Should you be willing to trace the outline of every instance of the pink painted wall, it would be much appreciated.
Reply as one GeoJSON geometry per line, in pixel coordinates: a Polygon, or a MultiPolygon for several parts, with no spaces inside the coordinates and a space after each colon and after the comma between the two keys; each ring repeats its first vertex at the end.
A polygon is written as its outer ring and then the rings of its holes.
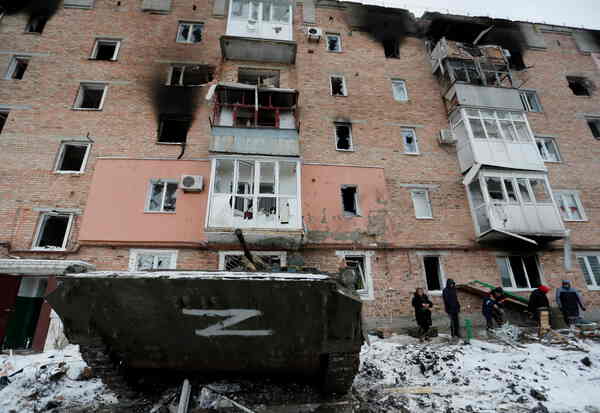
{"type": "Polygon", "coordinates": [[[210,161],[161,160],[100,159],[96,163],[90,192],[85,210],[79,239],[83,242],[89,241],[157,243],[197,243],[204,240],[204,223],[206,212],[210,174],[210,161]],[[180,188],[177,193],[176,213],[144,213],[148,194],[150,179],[173,179],[178,181],[183,174],[204,176],[204,191],[197,193],[184,193],[180,188]]]}
{"type": "Polygon", "coordinates": [[[302,174],[302,198],[304,221],[308,229],[308,242],[354,243],[377,242],[385,241],[388,223],[387,210],[388,194],[386,189],[384,172],[383,168],[373,168],[346,166],[314,165],[303,165],[302,174]],[[342,208],[341,185],[354,185],[358,186],[360,216],[351,217],[345,216],[342,208]]]}

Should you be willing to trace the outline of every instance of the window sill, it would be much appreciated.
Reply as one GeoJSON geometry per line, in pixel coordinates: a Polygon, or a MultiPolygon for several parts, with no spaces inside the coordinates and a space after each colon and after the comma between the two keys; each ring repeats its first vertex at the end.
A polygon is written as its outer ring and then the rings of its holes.
{"type": "Polygon", "coordinates": [[[183,145],[186,143],[184,142],[161,142],[157,141],[156,144],[159,145],[183,145]]]}
{"type": "Polygon", "coordinates": [[[434,218],[432,217],[415,217],[416,219],[421,220],[434,220],[434,218]]]}
{"type": "Polygon", "coordinates": [[[38,247],[34,247],[30,249],[30,251],[41,252],[64,252],[68,250],[65,248],[48,248],[38,247]]]}
{"type": "Polygon", "coordinates": [[[90,57],[86,59],[90,61],[108,62],[118,62],[118,59],[99,59],[90,57]]]}
{"type": "Polygon", "coordinates": [[[172,215],[176,214],[176,211],[168,212],[170,211],[152,211],[144,210],[143,213],[150,214],[161,214],[172,215]]]}
{"type": "Polygon", "coordinates": [[[560,161],[554,161],[544,160],[544,163],[557,164],[563,163],[563,162],[559,160],[560,161]]]}
{"type": "Polygon", "coordinates": [[[338,54],[342,53],[341,49],[340,51],[332,50],[325,50],[330,53],[336,53],[338,54]]]}
{"type": "Polygon", "coordinates": [[[330,95],[333,97],[348,97],[348,95],[330,95]]]}
{"type": "Polygon", "coordinates": [[[360,214],[356,214],[344,213],[343,217],[348,219],[360,217],[362,216],[360,214]]]}
{"type": "Polygon", "coordinates": [[[590,291],[600,291],[600,287],[592,286],[587,285],[587,289],[590,291]]]}
{"type": "Polygon", "coordinates": [[[54,174],[59,175],[79,176],[83,175],[86,172],[84,171],[77,172],[75,171],[53,171],[54,174]]]}
{"type": "Polygon", "coordinates": [[[402,100],[394,99],[395,102],[402,103],[409,103],[411,102],[410,99],[402,100]]]}
{"type": "Polygon", "coordinates": [[[563,221],[566,222],[588,222],[588,220],[586,219],[564,219],[563,217],[563,221]]]}
{"type": "Polygon", "coordinates": [[[419,152],[403,152],[404,155],[417,156],[421,155],[421,153],[419,152]]]}
{"type": "Polygon", "coordinates": [[[79,111],[102,111],[102,108],[82,108],[73,107],[70,109],[74,110],[79,111]]]}
{"type": "Polygon", "coordinates": [[[511,292],[531,292],[537,289],[535,288],[514,288],[502,287],[504,291],[511,292]]]}
{"type": "Polygon", "coordinates": [[[201,43],[201,41],[197,42],[180,41],[176,41],[176,43],[181,44],[193,45],[196,44],[201,43]]]}
{"type": "Polygon", "coordinates": [[[341,152],[355,152],[355,150],[353,149],[342,149],[336,148],[336,151],[341,152]]]}

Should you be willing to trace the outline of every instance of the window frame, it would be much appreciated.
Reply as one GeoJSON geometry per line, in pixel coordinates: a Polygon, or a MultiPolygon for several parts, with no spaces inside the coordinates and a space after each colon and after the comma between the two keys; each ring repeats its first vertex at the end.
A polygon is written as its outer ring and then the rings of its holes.
{"type": "Polygon", "coordinates": [[[500,286],[507,291],[532,291],[539,287],[532,287],[530,278],[523,258],[526,257],[532,257],[534,258],[540,281],[540,285],[544,285],[544,279],[543,270],[538,254],[527,254],[523,255],[515,254],[504,254],[496,256],[496,264],[500,272],[500,286]],[[529,287],[525,288],[517,287],[512,266],[510,262],[510,257],[519,257],[525,274],[527,283],[529,287]],[[509,273],[508,274],[512,285],[509,287],[504,286],[502,280],[502,269],[500,262],[504,260],[509,273]]]}
{"type": "Polygon", "coordinates": [[[411,198],[416,219],[422,219],[429,220],[433,219],[433,214],[431,200],[429,194],[429,190],[424,188],[413,188],[409,190],[411,198]],[[417,206],[415,200],[415,193],[425,193],[425,199],[427,203],[429,210],[429,215],[419,215],[417,210],[417,206]]]}
{"type": "MultiPolygon", "coordinates": [[[[176,203],[174,211],[165,211],[164,208],[165,201],[167,189],[168,184],[175,184],[178,186],[174,193],[176,194],[180,189],[179,185],[179,181],[175,179],[166,179],[154,178],[149,181],[146,197],[146,201],[145,204],[144,213],[161,214],[174,214],[177,212],[176,203]],[[153,189],[155,185],[160,183],[164,184],[161,197],[160,210],[151,210],[150,205],[152,194],[153,189]]],[[[175,195],[175,199],[177,200],[177,196],[175,195]]]]}
{"type": "Polygon", "coordinates": [[[85,171],[92,144],[90,142],[80,141],[63,141],[60,145],[59,149],[55,163],[54,170],[55,173],[64,174],[83,174],[85,171]],[[60,166],[64,158],[66,146],[86,146],[86,150],[83,158],[81,166],[79,171],[71,171],[63,170],[59,169],[60,166]]]}
{"type": "Polygon", "coordinates": [[[392,87],[392,94],[395,101],[400,102],[407,102],[409,101],[409,97],[407,85],[406,81],[402,79],[393,78],[391,79],[392,87]],[[404,91],[404,94],[405,98],[398,98],[396,91],[396,86],[401,84],[404,91]]]}
{"type": "MultiPolygon", "coordinates": [[[[252,254],[258,256],[278,256],[280,260],[281,267],[287,267],[287,251],[252,251],[252,254]]],[[[225,269],[226,256],[243,256],[245,251],[233,250],[231,251],[219,251],[219,256],[218,271],[229,271],[225,269]]]]}
{"type": "Polygon", "coordinates": [[[178,21],[176,37],[176,43],[185,44],[196,44],[201,43],[204,37],[204,26],[205,26],[204,22],[179,20],[181,21],[178,21]],[[201,38],[199,42],[190,41],[190,39],[194,30],[193,31],[195,25],[200,26],[201,30],[201,38]],[[184,40],[180,40],[180,27],[185,24],[190,25],[190,29],[187,38],[184,40]]]}
{"type": "Polygon", "coordinates": [[[519,143],[531,143],[536,144],[535,137],[532,130],[526,115],[522,112],[511,110],[482,109],[471,107],[461,109],[456,126],[462,120],[467,132],[469,139],[478,140],[490,140],[498,142],[519,143]],[[485,124],[485,120],[493,120],[499,133],[499,138],[494,138],[490,137],[485,124]],[[501,122],[510,122],[511,128],[515,136],[515,140],[511,140],[506,136],[501,122]],[[473,130],[473,126],[470,121],[475,119],[478,120],[482,130],[486,136],[476,136],[473,130]],[[517,131],[517,123],[522,122],[526,128],[528,136],[528,140],[523,140],[517,131]],[[484,112],[494,112],[494,117],[484,116],[484,112]],[[506,114],[502,118],[500,114],[506,114]],[[477,111],[477,115],[472,114],[477,111]],[[523,118],[518,119],[519,115],[523,118]]]}
{"type": "Polygon", "coordinates": [[[536,144],[541,157],[544,163],[562,163],[562,157],[560,152],[558,146],[556,139],[552,137],[540,136],[535,136],[536,144]],[[541,151],[539,151],[539,142],[544,146],[546,152],[549,153],[548,148],[548,142],[550,142],[554,149],[555,155],[556,153],[557,160],[552,160],[546,159],[541,151]]]}
{"type": "Polygon", "coordinates": [[[42,35],[49,21],[50,20],[48,16],[38,15],[32,15],[26,24],[24,32],[26,34],[31,34],[42,35]],[[34,23],[41,24],[41,31],[33,31],[32,28],[34,23]]]}
{"type": "Polygon", "coordinates": [[[70,235],[75,217],[75,213],[63,212],[45,211],[40,213],[34,236],[32,245],[31,250],[40,251],[66,251],[69,241],[70,235]],[[67,228],[66,228],[61,247],[55,247],[49,248],[45,247],[41,247],[38,245],[41,240],[42,230],[49,216],[59,216],[63,217],[67,216],[68,218],[67,228]]]}
{"type": "Polygon", "coordinates": [[[373,276],[372,261],[371,259],[374,255],[374,251],[358,250],[337,250],[335,253],[336,256],[344,259],[344,264],[347,257],[362,257],[364,261],[364,265],[365,269],[364,279],[365,289],[357,290],[356,291],[359,295],[363,301],[369,301],[374,300],[374,289],[373,276]]]}
{"type": "Polygon", "coordinates": [[[539,113],[543,113],[543,108],[538,94],[536,90],[525,89],[527,90],[520,90],[519,93],[522,104],[525,112],[539,113]],[[535,110],[531,102],[533,100],[539,110],[535,110]]]}
{"type": "Polygon", "coordinates": [[[558,209],[562,219],[566,222],[584,222],[588,221],[586,213],[580,198],[580,192],[576,190],[570,190],[566,189],[562,190],[553,190],[553,195],[556,201],[556,205],[558,209]],[[578,210],[581,216],[581,219],[576,219],[570,218],[570,216],[569,210],[563,202],[563,195],[571,195],[573,196],[578,210]],[[565,217],[561,211],[561,205],[565,207],[565,211],[569,217],[569,218],[565,218],[565,217]]]}
{"type": "Polygon", "coordinates": [[[340,187],[340,199],[342,208],[342,212],[343,216],[347,218],[360,217],[361,215],[360,201],[359,190],[359,186],[355,184],[342,184],[340,187]],[[355,206],[355,213],[350,212],[345,210],[344,203],[343,190],[347,188],[355,188],[354,200],[355,206]]]}
{"type": "Polygon", "coordinates": [[[20,81],[24,79],[25,74],[29,68],[29,65],[31,60],[31,56],[25,55],[13,55],[10,61],[6,72],[4,78],[6,80],[16,80],[20,81]],[[20,79],[15,79],[13,76],[16,70],[19,61],[26,61],[28,66],[23,75],[20,79]]]}
{"type": "Polygon", "coordinates": [[[595,256],[600,262],[600,251],[594,251],[590,252],[576,252],[576,257],[580,265],[580,269],[582,273],[586,287],[591,291],[600,291],[600,283],[596,279],[596,277],[593,272],[591,268],[588,257],[595,256]],[[585,278],[585,275],[583,267],[582,268],[580,258],[585,262],[583,262],[592,282],[592,285],[588,284],[585,278]]]}
{"type": "Polygon", "coordinates": [[[94,44],[90,58],[92,60],[100,60],[97,57],[98,49],[101,43],[110,43],[115,44],[115,49],[111,58],[107,60],[102,59],[99,61],[118,61],[119,54],[121,45],[121,39],[101,38],[95,38],[94,44]]]}
{"type": "Polygon", "coordinates": [[[156,270],[155,266],[156,264],[156,260],[159,255],[170,255],[171,257],[170,264],[171,270],[176,270],[177,266],[178,250],[149,249],[134,249],[129,249],[129,254],[128,271],[133,272],[142,271],[144,270],[137,269],[137,262],[139,255],[154,255],[153,260],[153,266],[152,270],[156,270]]]}
{"type": "Polygon", "coordinates": [[[8,117],[10,113],[10,111],[8,110],[0,110],[0,117],[2,117],[4,118],[0,125],[0,134],[2,134],[7,125],[8,121],[8,117]]]}
{"type": "Polygon", "coordinates": [[[422,276],[424,280],[425,284],[425,290],[431,295],[441,295],[446,283],[446,276],[443,265],[442,260],[443,254],[433,253],[427,253],[418,253],[420,260],[422,271],[422,276]],[[440,285],[440,290],[430,290],[428,285],[426,269],[425,262],[425,258],[429,258],[434,257],[438,259],[438,273],[440,285]]]}
{"type": "Polygon", "coordinates": [[[415,128],[411,128],[403,127],[401,130],[402,144],[403,142],[404,152],[402,152],[406,155],[420,155],[421,153],[419,147],[419,142],[417,134],[415,128]],[[413,134],[414,140],[415,151],[414,152],[408,151],[408,145],[406,139],[407,138],[406,133],[409,132],[413,134]]]}
{"type": "Polygon", "coordinates": [[[586,117],[586,122],[589,129],[591,133],[593,138],[597,140],[600,140],[600,117],[586,117]],[[592,123],[596,126],[594,126],[598,132],[598,136],[594,135],[593,129],[592,128],[591,123],[592,123]]]}
{"type": "Polygon", "coordinates": [[[350,122],[334,122],[334,138],[336,151],[349,152],[354,152],[355,150],[353,140],[352,127],[352,123],[350,122]],[[338,140],[339,142],[338,133],[338,126],[348,126],[349,136],[349,148],[347,149],[343,149],[338,147],[338,140]]]}
{"type": "Polygon", "coordinates": [[[326,32],[325,35],[325,44],[326,50],[327,52],[336,53],[341,53],[343,49],[342,48],[342,40],[341,35],[340,33],[326,32]],[[337,37],[338,41],[338,50],[333,50],[329,49],[329,37],[337,37]]]}
{"type": "Polygon", "coordinates": [[[329,79],[330,95],[333,97],[346,97],[348,96],[348,92],[346,80],[344,75],[331,74],[330,76],[329,74],[329,79]],[[333,86],[332,79],[334,78],[338,78],[342,79],[342,88],[343,94],[339,95],[337,94],[333,94],[333,86]]]}
{"type": "Polygon", "coordinates": [[[73,110],[86,111],[99,111],[103,110],[108,88],[108,84],[101,82],[82,82],[79,86],[78,91],[76,95],[75,100],[71,109],[73,110]],[[83,102],[85,89],[95,90],[99,90],[101,86],[102,90],[102,97],[98,108],[86,108],[80,107],[83,102]]]}
{"type": "Polygon", "coordinates": [[[589,78],[584,76],[566,76],[567,84],[568,88],[572,91],[572,96],[583,97],[591,97],[594,95],[592,86],[589,78]],[[575,83],[576,82],[580,82],[580,86],[584,88],[587,94],[576,94],[571,87],[571,83],[575,83]]]}

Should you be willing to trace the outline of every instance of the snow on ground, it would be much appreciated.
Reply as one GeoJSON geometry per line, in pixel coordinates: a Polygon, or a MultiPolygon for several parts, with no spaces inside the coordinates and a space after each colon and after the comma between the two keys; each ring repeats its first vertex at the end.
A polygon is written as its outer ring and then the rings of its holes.
{"type": "Polygon", "coordinates": [[[505,412],[600,413],[600,344],[588,341],[580,345],[589,352],[563,350],[560,346],[547,346],[537,343],[522,345],[522,349],[500,344],[477,340],[472,340],[470,345],[449,344],[447,339],[440,338],[433,343],[422,344],[405,336],[396,336],[385,340],[373,339],[371,346],[364,346],[361,356],[361,369],[355,381],[355,388],[371,412],[405,411],[416,412],[505,412]],[[590,368],[580,361],[586,357],[592,362],[590,368]]]}
{"type": "Polygon", "coordinates": [[[23,413],[47,411],[53,408],[57,411],[80,407],[90,408],[103,403],[111,403],[116,402],[115,398],[106,388],[99,379],[86,379],[85,369],[86,365],[82,359],[77,346],[69,345],[63,350],[54,350],[46,353],[26,355],[16,355],[0,354],[0,377],[14,375],[8,378],[10,382],[5,388],[0,383],[0,412],[5,413],[13,412],[18,413],[23,413]],[[22,372],[16,374],[22,368],[22,372]]]}

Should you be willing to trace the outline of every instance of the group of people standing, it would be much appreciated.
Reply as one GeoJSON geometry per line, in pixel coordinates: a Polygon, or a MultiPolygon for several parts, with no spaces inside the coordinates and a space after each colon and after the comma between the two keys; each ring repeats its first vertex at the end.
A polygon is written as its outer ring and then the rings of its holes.
{"type": "MultiPolygon", "coordinates": [[[[573,324],[579,317],[579,309],[586,311],[579,291],[572,287],[569,280],[563,280],[561,287],[556,290],[555,299],[567,325],[573,324]]],[[[484,299],[482,305],[482,313],[485,319],[488,330],[494,329],[494,324],[500,326],[505,323],[503,305],[507,298],[502,288],[498,287],[493,289],[484,299]]],[[[450,320],[450,332],[452,338],[460,339],[460,324],[459,315],[461,308],[457,293],[456,284],[453,279],[448,279],[442,293],[444,309],[450,320]]],[[[412,305],[415,310],[415,316],[419,329],[419,336],[427,337],[432,325],[431,311],[433,304],[423,289],[419,287],[415,291],[412,301],[412,305]]],[[[541,285],[531,293],[529,298],[528,311],[534,319],[539,320],[539,310],[544,309],[549,309],[550,305],[547,294],[551,290],[547,286],[541,285]]]]}

